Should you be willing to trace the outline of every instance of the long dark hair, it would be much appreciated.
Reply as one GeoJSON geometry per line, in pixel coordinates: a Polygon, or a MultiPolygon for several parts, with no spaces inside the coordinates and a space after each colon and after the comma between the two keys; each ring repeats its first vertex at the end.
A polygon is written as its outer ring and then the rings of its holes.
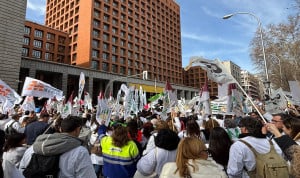
{"type": "Polygon", "coordinates": [[[15,133],[13,134],[8,136],[3,148],[3,151],[6,152],[11,149],[18,147],[21,147],[22,146],[22,142],[26,137],[27,136],[23,133],[15,133]]]}
{"type": "Polygon", "coordinates": [[[229,136],[225,130],[223,128],[219,127],[216,127],[212,129],[210,133],[209,144],[209,149],[208,149],[213,159],[218,163],[226,167],[229,159],[229,151],[232,144],[232,142],[229,136]]]}
{"type": "Polygon", "coordinates": [[[199,125],[198,124],[194,119],[191,119],[187,121],[186,127],[186,131],[188,136],[200,138],[200,134],[201,134],[199,125]]]}

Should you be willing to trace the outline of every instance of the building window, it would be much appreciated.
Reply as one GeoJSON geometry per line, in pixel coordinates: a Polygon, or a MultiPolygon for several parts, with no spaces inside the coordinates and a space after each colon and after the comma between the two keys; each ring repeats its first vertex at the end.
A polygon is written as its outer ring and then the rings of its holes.
{"type": "Polygon", "coordinates": [[[116,28],[112,28],[112,31],[115,35],[117,33],[117,29],[116,28]]]}
{"type": "Polygon", "coordinates": [[[103,40],[107,41],[109,37],[109,35],[105,33],[103,35],[103,40]]]}
{"type": "Polygon", "coordinates": [[[29,43],[30,39],[26,37],[24,37],[23,40],[23,44],[25,45],[29,45],[29,43]]]}
{"type": "Polygon", "coordinates": [[[60,44],[64,44],[66,39],[65,37],[59,36],[58,41],[60,44]]]}
{"type": "Polygon", "coordinates": [[[99,18],[100,16],[100,12],[96,10],[94,10],[94,17],[99,18]]]}
{"type": "Polygon", "coordinates": [[[95,0],[94,5],[96,8],[100,8],[100,2],[96,1],[95,0]]]}
{"type": "Polygon", "coordinates": [[[50,43],[46,43],[46,50],[51,51],[53,51],[54,48],[54,44],[50,43]]]}
{"type": "Polygon", "coordinates": [[[120,68],[120,72],[121,74],[125,74],[126,70],[126,68],[122,66],[120,68]]]}
{"type": "Polygon", "coordinates": [[[32,51],[32,57],[37,58],[41,58],[41,51],[33,50],[32,51]]]}
{"type": "Polygon", "coordinates": [[[35,39],[33,43],[34,47],[38,48],[42,48],[42,41],[36,40],[35,39]]]}
{"type": "Polygon", "coordinates": [[[121,57],[120,59],[120,63],[123,64],[125,64],[125,60],[124,57],[121,57]]]}
{"type": "Polygon", "coordinates": [[[92,43],[93,48],[99,48],[99,41],[97,40],[93,40],[92,43]]]}
{"type": "Polygon", "coordinates": [[[53,60],[53,54],[51,53],[45,53],[45,60],[53,60]]]}
{"type": "Polygon", "coordinates": [[[47,40],[49,40],[53,41],[55,39],[55,35],[51,33],[47,33],[47,40]]]}
{"type": "Polygon", "coordinates": [[[98,50],[92,50],[92,58],[98,58],[99,57],[99,53],[98,50]]]}
{"type": "Polygon", "coordinates": [[[122,56],[125,54],[125,49],[121,49],[121,51],[120,52],[122,56]]]}
{"type": "Polygon", "coordinates": [[[117,65],[114,65],[113,63],[112,67],[112,71],[113,73],[117,73],[117,65]]]}
{"type": "Polygon", "coordinates": [[[104,24],[103,27],[104,30],[107,31],[109,30],[109,25],[108,24],[104,24]]]}
{"type": "Polygon", "coordinates": [[[112,46],[112,51],[113,53],[117,53],[117,47],[116,46],[112,46]]]}
{"type": "Polygon", "coordinates": [[[100,31],[99,33],[99,31],[94,29],[93,32],[93,37],[98,38],[99,38],[100,31]]]}
{"type": "Polygon", "coordinates": [[[109,54],[107,53],[103,53],[102,55],[102,59],[107,60],[109,58],[109,54]]]}
{"type": "Polygon", "coordinates": [[[113,55],[112,56],[112,62],[116,63],[117,59],[117,56],[113,55]]]}
{"type": "Polygon", "coordinates": [[[106,43],[103,43],[103,50],[108,50],[108,46],[110,46],[106,43]]]}
{"type": "Polygon", "coordinates": [[[102,70],[107,71],[108,71],[108,64],[106,63],[102,63],[102,70]]]}
{"type": "Polygon", "coordinates": [[[27,57],[28,55],[28,50],[29,52],[28,48],[22,48],[22,56],[23,56],[27,57]]]}
{"type": "Polygon", "coordinates": [[[43,38],[43,31],[37,30],[34,31],[34,36],[39,38],[43,38]]]}
{"type": "Polygon", "coordinates": [[[127,32],[121,31],[121,37],[125,37],[125,33],[127,32]]]}
{"type": "Polygon", "coordinates": [[[91,64],[91,68],[97,70],[99,69],[99,62],[94,60],[92,60],[91,64]]]}
{"type": "Polygon", "coordinates": [[[26,26],[24,28],[24,34],[25,34],[29,35],[31,31],[31,28],[26,26]]]}
{"type": "Polygon", "coordinates": [[[109,16],[108,15],[104,15],[103,17],[104,21],[109,21],[109,16]]]}
{"type": "Polygon", "coordinates": [[[125,42],[126,44],[125,40],[121,40],[121,46],[125,46],[125,42]]]}
{"type": "Polygon", "coordinates": [[[58,52],[64,53],[65,51],[65,46],[63,46],[59,45],[58,48],[58,52]]]}
{"type": "Polygon", "coordinates": [[[117,42],[117,37],[112,37],[112,41],[115,45],[117,42]]]}
{"type": "Polygon", "coordinates": [[[97,20],[93,20],[93,26],[97,28],[101,27],[100,26],[100,22],[97,20]]]}

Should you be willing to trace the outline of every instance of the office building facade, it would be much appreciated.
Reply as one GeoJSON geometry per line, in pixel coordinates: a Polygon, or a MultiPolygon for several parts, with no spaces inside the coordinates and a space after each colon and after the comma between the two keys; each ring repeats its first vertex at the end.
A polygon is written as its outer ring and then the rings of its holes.
{"type": "Polygon", "coordinates": [[[1,18],[0,25],[0,58],[1,62],[0,79],[7,83],[11,87],[16,90],[18,88],[19,80],[19,71],[21,64],[22,39],[24,26],[26,7],[26,1],[22,0],[6,1],[8,0],[0,0],[0,8],[1,6],[0,15],[0,20],[1,18]]]}
{"type": "Polygon", "coordinates": [[[210,94],[210,96],[217,96],[218,94],[218,85],[217,83],[212,81],[213,80],[209,80],[207,76],[207,72],[204,70],[199,66],[192,66],[188,71],[184,71],[184,84],[187,86],[198,88],[199,90],[199,92],[204,85],[207,80],[208,87],[210,94]]]}
{"type": "Polygon", "coordinates": [[[68,42],[69,37],[67,33],[57,30],[48,27],[43,25],[28,21],[25,21],[24,32],[22,52],[22,57],[24,58],[29,57],[27,58],[32,58],[49,61],[57,62],[61,63],[70,64],[69,57],[69,40],[68,42]]]}
{"type": "Polygon", "coordinates": [[[69,33],[70,45],[70,64],[111,73],[129,76],[139,75],[144,71],[148,71],[149,80],[168,81],[175,84],[183,84],[182,70],[181,47],[180,14],[180,6],[173,0],[93,0],[89,1],[79,0],[48,0],[46,7],[46,18],[45,25],[69,33]]]}

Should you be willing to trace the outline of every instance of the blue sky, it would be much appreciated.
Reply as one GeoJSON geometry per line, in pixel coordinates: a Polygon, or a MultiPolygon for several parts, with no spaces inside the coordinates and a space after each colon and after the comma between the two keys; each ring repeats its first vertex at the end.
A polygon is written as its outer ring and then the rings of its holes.
{"type": "MultiPolygon", "coordinates": [[[[210,59],[231,60],[242,68],[254,73],[254,68],[250,59],[250,43],[258,26],[256,19],[249,15],[245,15],[239,14],[227,20],[223,20],[222,17],[227,14],[238,12],[249,12],[254,14],[261,20],[263,28],[268,25],[281,23],[286,21],[288,16],[293,14],[296,12],[291,7],[295,5],[295,0],[175,0],[180,5],[181,13],[182,55],[183,67],[187,65],[191,56],[201,56],[210,59]]],[[[45,7],[45,0],[28,0],[26,18],[29,20],[43,24],[44,23],[45,7]]]]}

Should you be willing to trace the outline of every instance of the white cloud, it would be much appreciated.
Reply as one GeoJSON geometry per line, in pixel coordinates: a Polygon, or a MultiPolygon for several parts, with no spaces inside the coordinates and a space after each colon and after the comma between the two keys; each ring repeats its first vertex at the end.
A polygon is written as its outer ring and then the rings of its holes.
{"type": "Polygon", "coordinates": [[[200,35],[193,33],[189,33],[181,32],[181,37],[183,38],[199,41],[207,43],[222,44],[230,45],[235,46],[244,46],[244,43],[237,42],[233,41],[230,41],[217,37],[206,36],[200,35]]]}
{"type": "Polygon", "coordinates": [[[32,10],[36,12],[34,13],[37,13],[37,15],[44,15],[46,10],[46,4],[45,0],[28,0],[27,3],[27,8],[32,10]]]}

